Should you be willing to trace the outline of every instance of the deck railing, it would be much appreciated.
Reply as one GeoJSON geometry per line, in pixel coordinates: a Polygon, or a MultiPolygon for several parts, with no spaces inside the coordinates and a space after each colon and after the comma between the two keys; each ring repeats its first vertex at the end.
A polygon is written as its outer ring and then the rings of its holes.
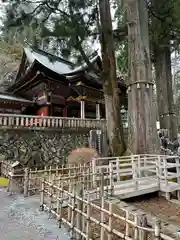
{"type": "Polygon", "coordinates": [[[97,119],[88,119],[74,118],[62,117],[40,116],[22,115],[4,114],[0,114],[0,127],[7,128],[53,128],[57,129],[72,128],[77,128],[98,129],[105,129],[106,125],[106,120],[102,119],[101,120],[97,119]]]}

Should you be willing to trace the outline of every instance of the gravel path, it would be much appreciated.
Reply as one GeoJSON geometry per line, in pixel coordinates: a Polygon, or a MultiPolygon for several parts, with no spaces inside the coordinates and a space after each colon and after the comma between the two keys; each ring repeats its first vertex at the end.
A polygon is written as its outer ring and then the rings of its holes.
{"type": "Polygon", "coordinates": [[[29,197],[25,199],[22,197],[15,195],[10,195],[6,193],[4,189],[0,189],[0,239],[13,240],[68,240],[69,238],[64,229],[59,229],[56,223],[56,219],[48,219],[48,214],[39,211],[39,199],[35,197],[29,197]]]}

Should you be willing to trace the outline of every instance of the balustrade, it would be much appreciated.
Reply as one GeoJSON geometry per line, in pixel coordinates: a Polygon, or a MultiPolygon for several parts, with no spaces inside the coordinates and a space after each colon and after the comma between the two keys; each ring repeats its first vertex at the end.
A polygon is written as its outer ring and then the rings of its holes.
{"type": "Polygon", "coordinates": [[[0,114],[0,127],[7,128],[56,128],[60,129],[69,128],[78,128],[99,129],[105,129],[106,125],[106,120],[94,119],[88,119],[60,117],[42,116],[19,115],[6,114],[0,114]]]}

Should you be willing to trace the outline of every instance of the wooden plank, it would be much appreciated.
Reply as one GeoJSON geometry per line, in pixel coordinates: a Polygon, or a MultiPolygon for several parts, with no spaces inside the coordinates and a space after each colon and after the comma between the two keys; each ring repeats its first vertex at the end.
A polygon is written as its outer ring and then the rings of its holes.
{"type": "Polygon", "coordinates": [[[132,189],[128,189],[128,193],[127,191],[125,192],[121,191],[117,192],[115,190],[115,196],[121,199],[127,199],[129,198],[138,196],[146,194],[155,192],[159,191],[159,187],[157,186],[151,186],[153,187],[144,188],[146,189],[141,189],[137,190],[133,188],[132,189]]]}

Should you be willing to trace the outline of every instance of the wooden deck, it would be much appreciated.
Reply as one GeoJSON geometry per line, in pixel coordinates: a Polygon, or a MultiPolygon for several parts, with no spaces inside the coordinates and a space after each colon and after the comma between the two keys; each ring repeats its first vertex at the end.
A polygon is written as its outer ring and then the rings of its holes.
{"type": "Polygon", "coordinates": [[[93,168],[94,174],[102,172],[109,172],[109,176],[107,173],[104,179],[109,179],[109,186],[105,186],[104,189],[109,189],[113,188],[113,195],[114,195],[121,199],[125,199],[159,191],[165,193],[166,198],[170,200],[170,194],[176,190],[178,195],[180,199],[180,160],[178,156],[152,155],[133,155],[131,156],[120,157],[112,158],[98,158],[93,160],[93,168]],[[107,165],[101,164],[106,161],[110,163],[107,165]]]}
{"type": "Polygon", "coordinates": [[[154,177],[152,177],[148,179],[139,179],[137,182],[138,186],[136,187],[133,180],[122,182],[123,183],[118,182],[117,185],[115,183],[114,190],[114,195],[118,197],[120,199],[125,199],[142,195],[159,191],[159,187],[158,180],[154,177]]]}

